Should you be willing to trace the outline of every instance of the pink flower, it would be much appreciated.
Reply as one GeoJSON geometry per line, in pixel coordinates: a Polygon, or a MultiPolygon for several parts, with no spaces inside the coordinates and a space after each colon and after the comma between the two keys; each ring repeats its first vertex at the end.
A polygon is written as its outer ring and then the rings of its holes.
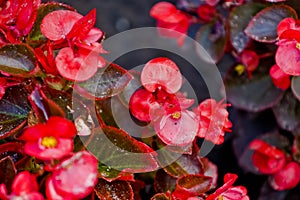
{"type": "Polygon", "coordinates": [[[144,87],[150,92],[155,92],[156,89],[161,88],[162,88],[167,92],[171,94],[176,93],[181,88],[182,84],[182,76],[178,67],[173,61],[167,58],[161,57],[157,58],[155,58],[147,62],[144,67],[141,74],[141,82],[144,87]]]}
{"type": "Polygon", "coordinates": [[[223,104],[223,100],[218,103],[213,99],[207,99],[202,102],[193,110],[199,118],[199,130],[197,134],[198,137],[203,138],[212,142],[216,144],[220,144],[223,143],[224,139],[224,132],[231,132],[230,128],[232,127],[232,123],[229,121],[228,117],[229,113],[227,112],[226,107],[229,104],[223,104]]]}
{"type": "Polygon", "coordinates": [[[277,31],[279,38],[278,47],[275,58],[276,59],[276,63],[282,71],[289,75],[299,76],[300,74],[300,31],[299,20],[296,20],[292,18],[286,18],[280,22],[278,26],[277,31]]]}
{"type": "Polygon", "coordinates": [[[242,186],[238,186],[234,187],[232,186],[233,184],[236,180],[238,176],[234,174],[227,173],[224,177],[224,185],[218,189],[212,194],[207,197],[206,200],[217,200],[221,199],[226,200],[249,200],[249,198],[247,195],[247,190],[246,188],[242,186]]]}
{"type": "Polygon", "coordinates": [[[150,15],[157,20],[157,27],[163,29],[158,29],[160,35],[171,38],[177,38],[177,41],[180,46],[182,46],[184,42],[185,37],[189,27],[189,16],[181,11],[176,9],[176,7],[172,4],[168,2],[159,2],[152,7],[150,11],[150,15]]]}
{"type": "Polygon", "coordinates": [[[75,125],[70,121],[66,119],[59,117],[50,117],[48,121],[44,124],[40,124],[30,127],[24,131],[20,139],[26,141],[24,148],[25,153],[31,156],[33,156],[39,159],[46,160],[59,159],[70,154],[73,149],[73,142],[72,138],[74,137],[77,132],[75,125]]]}
{"type": "Polygon", "coordinates": [[[0,185],[0,199],[5,200],[12,199],[33,200],[42,200],[44,199],[43,195],[38,192],[39,187],[36,181],[36,175],[31,174],[27,171],[23,171],[18,174],[15,178],[12,185],[12,192],[8,196],[7,191],[5,185],[3,184],[0,185]]]}
{"type": "Polygon", "coordinates": [[[46,186],[46,195],[49,200],[77,199],[81,199],[85,197],[92,192],[98,180],[98,162],[96,158],[92,155],[86,151],[81,151],[83,152],[78,152],[69,158],[66,159],[56,166],[54,170],[52,175],[47,179],[46,186]]]}
{"type": "Polygon", "coordinates": [[[259,139],[254,139],[250,144],[249,148],[254,151],[252,158],[253,165],[258,169],[258,171],[264,174],[273,174],[277,172],[283,168],[286,162],[286,160],[284,152],[277,148],[259,139]]]}
{"type": "Polygon", "coordinates": [[[197,133],[198,127],[198,121],[196,115],[191,111],[185,110],[181,110],[183,111],[178,111],[170,114],[164,115],[156,122],[154,122],[154,127],[159,138],[166,144],[174,146],[182,146],[187,145],[192,143],[197,133]]]}
{"type": "Polygon", "coordinates": [[[298,163],[294,162],[290,162],[285,166],[278,172],[272,175],[271,179],[270,180],[270,185],[276,190],[281,190],[279,191],[285,190],[292,189],[297,186],[300,182],[300,167],[298,163]]]}

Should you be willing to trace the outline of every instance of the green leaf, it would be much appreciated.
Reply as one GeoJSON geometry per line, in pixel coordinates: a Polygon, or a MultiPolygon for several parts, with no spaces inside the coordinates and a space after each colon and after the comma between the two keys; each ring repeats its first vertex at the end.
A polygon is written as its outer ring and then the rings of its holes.
{"type": "Polygon", "coordinates": [[[55,3],[51,2],[53,3],[41,4],[39,7],[37,16],[33,27],[30,33],[29,34],[28,38],[30,42],[37,42],[41,40],[46,40],[46,39],[42,34],[40,28],[41,23],[44,17],[48,14],[54,11],[59,10],[73,10],[75,9],[67,5],[60,3],[55,3]]]}
{"type": "Polygon", "coordinates": [[[211,188],[212,179],[213,178],[202,175],[194,175],[191,174],[180,177],[177,181],[177,186],[176,190],[187,192],[192,196],[197,196],[202,194],[206,192],[211,188]]]}
{"type": "Polygon", "coordinates": [[[276,5],[265,8],[257,14],[254,17],[250,22],[245,30],[245,32],[248,36],[254,40],[261,42],[265,42],[270,43],[275,42],[277,38],[277,27],[281,20],[285,18],[293,17],[293,18],[297,19],[297,14],[295,10],[289,6],[285,5],[276,5]]]}
{"type": "Polygon", "coordinates": [[[251,40],[244,32],[245,29],[249,23],[252,18],[261,10],[266,7],[266,5],[258,3],[247,3],[243,5],[235,7],[231,12],[229,16],[230,37],[231,43],[234,48],[239,52],[242,52],[248,45],[251,40]]]}
{"type": "Polygon", "coordinates": [[[278,124],[281,128],[286,130],[291,131],[295,130],[300,124],[300,104],[299,100],[295,98],[293,94],[289,91],[287,91],[281,101],[273,107],[273,111],[276,118],[276,120],[278,124]]]}
{"type": "Polygon", "coordinates": [[[0,50],[0,65],[1,71],[5,72],[12,75],[19,76],[23,76],[27,75],[36,68],[36,60],[33,49],[29,46],[25,44],[8,44],[6,45],[1,47],[0,50]]]}
{"type": "Polygon", "coordinates": [[[0,104],[0,139],[5,138],[17,132],[25,125],[27,120],[27,116],[30,110],[30,108],[29,104],[27,100],[28,94],[24,87],[25,86],[20,85],[18,86],[11,87],[6,89],[6,92],[3,98],[1,99],[0,104]]]}
{"type": "Polygon", "coordinates": [[[272,65],[273,60],[265,59],[261,60],[259,65],[255,72],[252,74],[252,78],[248,78],[247,74],[239,75],[235,70],[235,65],[228,71],[225,81],[226,90],[228,99],[235,107],[252,112],[258,112],[274,106],[280,101],[283,96],[284,92],[281,90],[275,87],[269,75],[269,70],[272,65]]]}
{"type": "Polygon", "coordinates": [[[133,191],[131,186],[128,182],[124,181],[119,181],[117,180],[112,182],[108,182],[100,178],[97,184],[94,189],[95,192],[99,199],[114,200],[134,200],[134,198],[133,191]]]}
{"type": "Polygon", "coordinates": [[[128,173],[116,170],[108,166],[103,164],[100,162],[98,162],[98,177],[110,182],[119,179],[131,181],[134,180],[133,174],[132,173],[128,173]]]}
{"type": "MultiPolygon", "coordinates": [[[[202,26],[198,31],[196,36],[196,40],[206,51],[210,56],[215,63],[216,63],[221,59],[224,54],[227,41],[227,38],[226,31],[224,22],[220,17],[208,24],[202,26]]],[[[210,61],[209,60],[211,59],[207,59],[207,56],[203,54],[201,50],[196,49],[198,53],[199,56],[204,60],[210,61]]]]}
{"type": "Polygon", "coordinates": [[[8,193],[12,192],[11,191],[11,186],[13,182],[14,178],[16,175],[17,170],[16,169],[14,163],[10,157],[9,156],[0,160],[0,183],[4,183],[7,189],[8,189],[8,193]]]}
{"type": "Polygon", "coordinates": [[[291,89],[295,97],[299,100],[300,100],[300,78],[299,76],[295,76],[293,77],[292,78],[291,85],[291,89]]]}
{"type": "Polygon", "coordinates": [[[132,77],[126,70],[115,64],[111,63],[104,71],[102,69],[97,72],[93,77],[86,81],[79,83],[75,84],[75,88],[79,89],[80,92],[85,96],[98,99],[105,99],[114,96],[118,94],[124,89],[131,79],[132,77]]]}
{"type": "Polygon", "coordinates": [[[87,147],[87,149],[95,155],[101,162],[109,167],[119,171],[135,173],[153,171],[157,169],[158,165],[154,157],[155,153],[152,149],[143,143],[138,141],[122,130],[117,128],[106,126],[102,128],[96,128],[93,137],[87,147]]]}

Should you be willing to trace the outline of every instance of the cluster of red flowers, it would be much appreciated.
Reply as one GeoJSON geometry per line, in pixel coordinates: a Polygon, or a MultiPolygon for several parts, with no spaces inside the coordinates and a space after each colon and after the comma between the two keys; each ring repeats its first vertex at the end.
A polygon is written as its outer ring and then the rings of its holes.
{"type": "Polygon", "coordinates": [[[253,164],[257,169],[261,173],[271,175],[269,180],[272,187],[276,190],[286,190],[291,189],[297,186],[300,182],[300,164],[292,160],[290,156],[286,155],[286,153],[280,149],[276,147],[271,145],[264,141],[259,139],[254,139],[250,145],[250,149],[254,151],[252,156],[252,160],[253,164]]]}
{"type": "Polygon", "coordinates": [[[225,131],[229,132],[232,125],[228,118],[228,113],[226,109],[227,105],[222,103],[222,101],[218,103],[212,99],[208,99],[199,104],[193,111],[188,110],[194,103],[194,99],[187,99],[182,93],[178,92],[182,85],[182,76],[176,64],[168,58],[161,58],[163,57],[150,60],[145,66],[141,74],[141,82],[144,88],[138,90],[132,95],[129,108],[133,116],[142,121],[152,123],[158,136],[165,144],[175,146],[182,146],[190,144],[193,142],[196,136],[203,138],[217,144],[223,143],[225,131]]]}
{"type": "MultiPolygon", "coordinates": [[[[46,191],[47,199],[51,199],[55,200],[62,199],[75,199],[82,198],[90,194],[98,180],[98,175],[97,166],[98,162],[96,158],[88,152],[84,151],[73,153],[73,142],[72,138],[76,135],[77,131],[74,124],[70,121],[60,117],[50,117],[48,121],[44,124],[38,124],[25,130],[20,139],[26,141],[24,150],[27,155],[33,156],[50,164],[44,165],[44,170],[48,171],[52,174],[47,178],[46,185],[46,191]],[[55,161],[60,161],[54,165],[55,161]],[[77,176],[73,176],[75,172],[77,176]]],[[[33,199],[44,199],[43,195],[38,192],[39,188],[36,179],[37,175],[31,174],[27,171],[23,171],[17,175],[12,186],[12,193],[7,195],[7,190],[4,184],[0,184],[0,195],[1,199],[12,199],[16,198],[33,199]]]]}

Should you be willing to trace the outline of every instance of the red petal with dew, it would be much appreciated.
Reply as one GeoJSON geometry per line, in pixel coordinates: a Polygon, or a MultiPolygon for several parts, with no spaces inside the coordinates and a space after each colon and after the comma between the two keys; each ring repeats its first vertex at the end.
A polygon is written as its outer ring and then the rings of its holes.
{"type": "Polygon", "coordinates": [[[58,10],[50,13],[43,18],[40,28],[43,35],[47,38],[51,40],[56,41],[61,39],[65,39],[71,30],[73,26],[78,20],[82,18],[82,17],[83,16],[76,12],[67,10],[58,10]]]}
{"type": "Polygon", "coordinates": [[[295,76],[299,76],[300,74],[300,50],[297,48],[296,47],[297,43],[295,42],[286,42],[280,44],[277,50],[275,58],[276,59],[276,63],[282,71],[283,71],[287,74],[295,76]]]}
{"type": "Polygon", "coordinates": [[[60,74],[65,78],[69,80],[76,81],[83,81],[87,80],[93,76],[97,71],[98,67],[98,55],[97,53],[92,51],[90,54],[86,55],[77,55],[75,56],[73,51],[70,47],[66,47],[62,49],[61,49],[55,59],[57,68],[60,74]]]}
{"type": "Polygon", "coordinates": [[[159,57],[161,58],[157,58],[153,59],[146,63],[141,74],[141,82],[144,87],[150,92],[154,92],[157,88],[162,87],[169,93],[171,93],[171,94],[176,92],[181,88],[182,84],[182,77],[179,69],[175,63],[171,60],[167,58],[159,57]]]}

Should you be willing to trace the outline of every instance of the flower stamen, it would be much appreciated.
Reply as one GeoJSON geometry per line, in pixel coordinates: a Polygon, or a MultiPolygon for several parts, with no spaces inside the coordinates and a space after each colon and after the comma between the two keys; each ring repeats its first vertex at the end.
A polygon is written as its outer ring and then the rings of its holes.
{"type": "Polygon", "coordinates": [[[300,43],[296,43],[296,47],[299,51],[300,49],[300,43]]]}
{"type": "Polygon", "coordinates": [[[42,145],[47,148],[52,148],[56,147],[58,142],[57,141],[55,137],[51,136],[49,137],[43,137],[42,141],[41,142],[42,145]]]}
{"type": "Polygon", "coordinates": [[[174,119],[179,119],[181,117],[181,113],[179,111],[174,113],[173,112],[172,117],[174,119]]]}
{"type": "Polygon", "coordinates": [[[237,72],[239,76],[243,74],[245,70],[245,66],[241,64],[240,64],[235,67],[235,71],[237,72]]]}

